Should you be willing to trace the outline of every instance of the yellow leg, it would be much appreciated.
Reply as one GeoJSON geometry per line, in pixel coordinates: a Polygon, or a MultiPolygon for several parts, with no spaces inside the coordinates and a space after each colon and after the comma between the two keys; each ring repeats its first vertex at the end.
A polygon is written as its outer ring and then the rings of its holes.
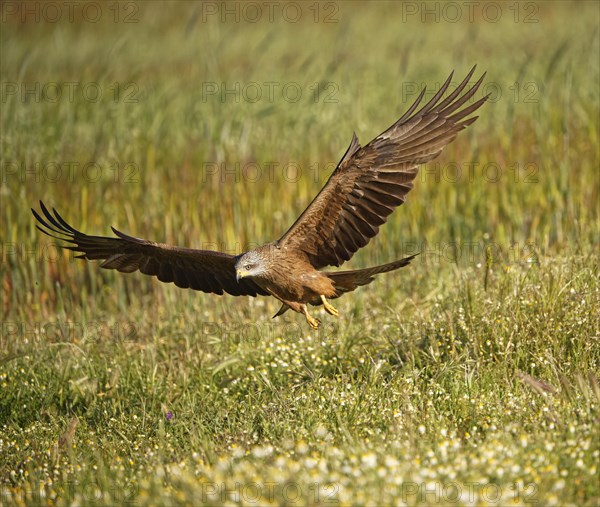
{"type": "Polygon", "coordinates": [[[323,304],[325,311],[330,314],[334,316],[338,317],[339,313],[337,309],[327,302],[326,298],[324,295],[320,295],[321,300],[323,304]]]}
{"type": "Polygon", "coordinates": [[[320,320],[313,317],[309,315],[306,305],[303,305],[303,312],[309,325],[314,329],[318,329],[320,324],[320,320]]]}

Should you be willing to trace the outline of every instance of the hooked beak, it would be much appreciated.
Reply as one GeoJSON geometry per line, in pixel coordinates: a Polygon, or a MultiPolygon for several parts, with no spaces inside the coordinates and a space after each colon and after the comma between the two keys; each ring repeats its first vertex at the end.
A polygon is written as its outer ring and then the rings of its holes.
{"type": "Polygon", "coordinates": [[[236,280],[237,282],[249,275],[248,271],[241,269],[237,269],[236,272],[236,280]]]}

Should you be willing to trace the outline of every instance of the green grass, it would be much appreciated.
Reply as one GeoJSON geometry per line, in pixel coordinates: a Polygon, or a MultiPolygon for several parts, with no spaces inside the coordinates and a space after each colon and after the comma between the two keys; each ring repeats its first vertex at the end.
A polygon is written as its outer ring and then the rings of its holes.
{"type": "MultiPolygon", "coordinates": [[[[2,333],[0,337],[0,493],[3,503],[35,505],[189,504],[300,505],[597,505],[600,500],[599,269],[599,10],[594,3],[503,4],[500,19],[492,24],[477,6],[471,23],[465,11],[458,22],[422,20],[397,2],[320,4],[320,9],[338,8],[334,23],[313,22],[315,4],[304,4],[300,22],[263,18],[254,23],[204,14],[200,3],[138,4],[137,23],[114,23],[114,12],[105,7],[99,22],[20,22],[11,2],[2,4],[1,55],[1,149],[2,333]],[[237,252],[280,236],[319,189],[356,132],[364,144],[398,118],[425,82],[436,88],[453,68],[458,81],[476,62],[496,96],[482,108],[478,121],[421,173],[407,202],[350,265],[360,268],[422,250],[413,264],[337,301],[341,319],[323,316],[324,326],[315,333],[292,311],[275,321],[276,301],[192,293],[136,275],[120,275],[74,259],[37,231],[29,209],[41,198],[86,233],[107,234],[111,225],[139,237],[237,252]],[[202,95],[223,83],[231,90],[239,83],[240,96],[202,95]],[[254,84],[275,96],[253,101],[254,84]],[[303,93],[296,102],[280,93],[284,86],[303,93]],[[53,101],[54,83],[62,83],[62,98],[53,101]],[[103,91],[97,102],[81,91],[103,91]]],[[[120,16],[135,4],[123,3],[120,16]]]]}

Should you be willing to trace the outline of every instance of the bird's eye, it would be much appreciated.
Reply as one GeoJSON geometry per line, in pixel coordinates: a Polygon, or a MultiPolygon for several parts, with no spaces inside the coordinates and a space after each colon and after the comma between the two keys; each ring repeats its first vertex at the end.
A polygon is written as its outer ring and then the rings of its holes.
{"type": "Polygon", "coordinates": [[[246,264],[244,267],[245,270],[248,271],[252,268],[252,265],[250,264],[246,264]]]}

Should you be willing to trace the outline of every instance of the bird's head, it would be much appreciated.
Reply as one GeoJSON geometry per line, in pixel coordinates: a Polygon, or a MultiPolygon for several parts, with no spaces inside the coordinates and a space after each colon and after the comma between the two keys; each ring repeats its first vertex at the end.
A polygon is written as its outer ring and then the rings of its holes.
{"type": "Polygon", "coordinates": [[[238,282],[242,279],[247,278],[251,278],[259,276],[265,271],[263,260],[256,250],[252,250],[240,256],[235,264],[236,278],[238,282]]]}

